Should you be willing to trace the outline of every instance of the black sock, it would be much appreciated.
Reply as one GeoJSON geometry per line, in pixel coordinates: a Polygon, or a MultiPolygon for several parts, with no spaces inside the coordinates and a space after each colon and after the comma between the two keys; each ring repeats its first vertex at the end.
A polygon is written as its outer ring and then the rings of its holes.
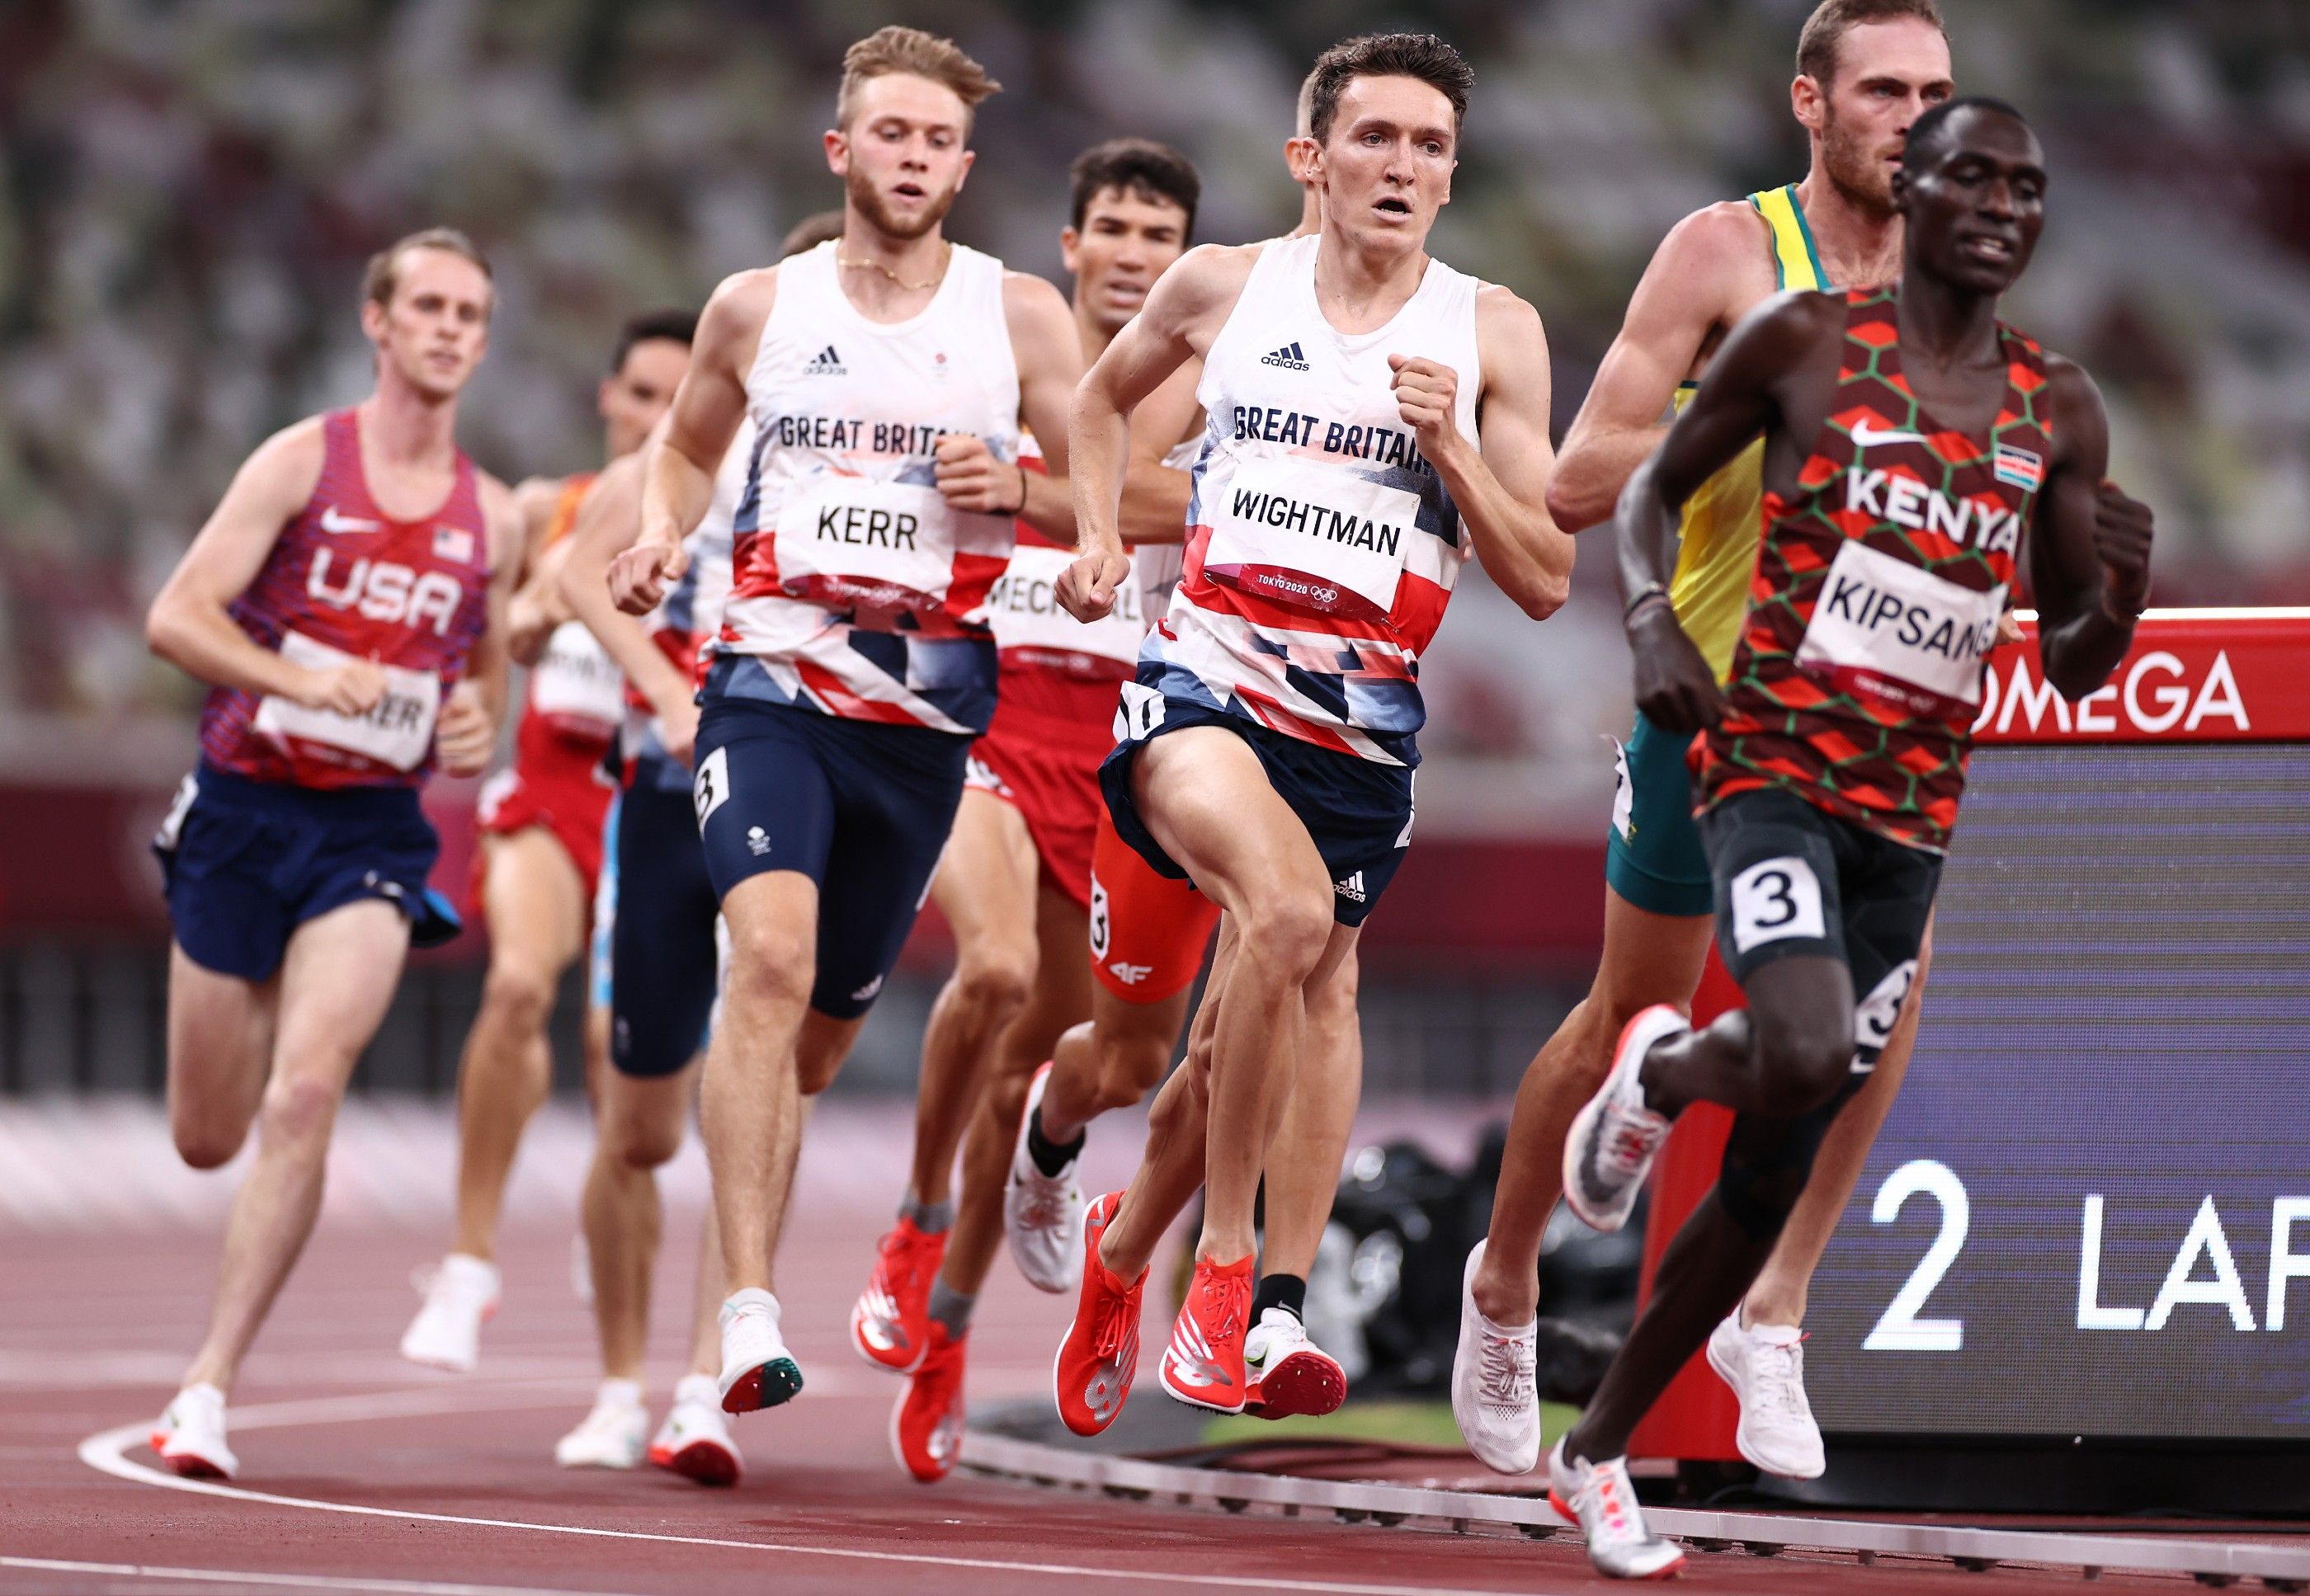
{"type": "Polygon", "coordinates": [[[1286,1274],[1272,1274],[1262,1277],[1257,1285],[1250,1317],[1251,1323],[1256,1324],[1268,1308],[1278,1307],[1285,1309],[1304,1323],[1307,1283],[1302,1277],[1286,1274]]]}
{"type": "Polygon", "coordinates": [[[1054,1144],[1043,1135],[1038,1103],[1036,1111],[1029,1116],[1027,1130],[1027,1144],[1030,1158],[1045,1177],[1056,1177],[1080,1155],[1085,1144],[1086,1132],[1081,1131],[1067,1144],[1054,1144]]]}

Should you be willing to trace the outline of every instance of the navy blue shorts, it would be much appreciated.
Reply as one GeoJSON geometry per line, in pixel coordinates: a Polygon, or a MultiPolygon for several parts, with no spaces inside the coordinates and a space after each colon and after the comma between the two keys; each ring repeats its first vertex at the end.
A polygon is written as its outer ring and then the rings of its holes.
{"type": "Polygon", "coordinates": [[[1127,682],[1124,688],[1125,712],[1117,718],[1128,733],[1099,768],[1102,791],[1118,836],[1158,873],[1173,880],[1188,880],[1188,872],[1167,854],[1138,816],[1131,792],[1130,767],[1139,749],[1155,738],[1192,725],[1218,725],[1243,738],[1258,756],[1270,784],[1306,827],[1333,883],[1334,923],[1351,927],[1363,924],[1407,854],[1413,819],[1413,771],[1405,766],[1385,765],[1316,746],[1230,714],[1127,682]]]}
{"type": "Polygon", "coordinates": [[[661,1079],[682,1069],[704,1045],[717,989],[716,922],[720,906],[700,846],[684,768],[658,757],[636,761],[633,783],[618,799],[613,852],[604,873],[617,882],[609,941],[612,1063],[622,1075],[661,1079]]]}
{"type": "MultiPolygon", "coordinates": [[[[925,896],[963,792],[970,739],[929,728],[856,721],[751,699],[709,697],[700,716],[692,798],[708,872],[719,897],[755,874],[783,870],[806,874],[820,887],[815,982],[810,1005],[835,1019],[853,1019],[866,1013],[896,961],[925,896]]],[[[632,891],[634,877],[627,873],[621,890],[632,891]]]]}
{"type": "Polygon", "coordinates": [[[449,941],[463,928],[454,907],[427,884],[440,846],[412,788],[398,786],[321,789],[250,780],[204,764],[187,777],[154,842],[176,942],[195,964],[226,976],[259,983],[276,974],[292,932],[304,923],[353,901],[374,897],[395,904],[411,923],[412,945],[425,947],[449,941]]]}

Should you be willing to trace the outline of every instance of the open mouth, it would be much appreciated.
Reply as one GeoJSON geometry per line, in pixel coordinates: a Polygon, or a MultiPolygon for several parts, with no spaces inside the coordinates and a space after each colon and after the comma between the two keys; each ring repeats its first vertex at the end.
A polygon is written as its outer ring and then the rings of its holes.
{"type": "Polygon", "coordinates": [[[1964,239],[1960,247],[1963,252],[1970,257],[1993,265],[2010,264],[2015,253],[2014,246],[2010,240],[1997,236],[1983,235],[1964,239]]]}
{"type": "Polygon", "coordinates": [[[926,197],[926,191],[919,186],[912,183],[902,183],[894,186],[892,193],[897,197],[911,201],[919,200],[926,197]]]}
{"type": "Polygon", "coordinates": [[[1385,196],[1376,202],[1375,209],[1384,215],[1409,218],[1412,213],[1408,203],[1395,196],[1385,196]]]}

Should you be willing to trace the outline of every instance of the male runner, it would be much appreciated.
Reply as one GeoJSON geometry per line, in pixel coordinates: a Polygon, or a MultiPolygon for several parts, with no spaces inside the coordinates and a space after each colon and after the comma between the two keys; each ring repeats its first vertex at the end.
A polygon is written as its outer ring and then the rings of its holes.
{"type": "MultiPolygon", "coordinates": [[[[1145,628],[1135,589],[1126,586],[1110,614],[1087,628],[1058,607],[1054,594],[1074,550],[1022,524],[1010,566],[988,601],[1002,673],[995,716],[974,750],[969,778],[932,891],[957,933],[957,967],[934,1007],[925,1042],[912,1186],[851,1321],[854,1345],[873,1364],[910,1374],[890,1430],[900,1464],[920,1481],[936,1481],[951,1469],[961,1433],[963,1372],[969,1318],[1003,1233],[1005,1180],[1029,1081],[1064,1031],[1091,1010],[1091,981],[1081,950],[1090,940],[1093,838],[1104,811],[1096,770],[1109,749],[1119,684],[1130,676],[1145,628]],[[959,1203],[948,1202],[950,1168],[966,1129],[971,1132],[959,1203]]],[[[1084,359],[1094,359],[1139,308],[1155,281],[1185,249],[1201,190],[1196,171],[1177,151],[1142,139],[1116,139],[1085,151],[1071,166],[1072,218],[1060,237],[1064,260],[1076,284],[1071,305],[1084,359]]],[[[1186,474],[1142,455],[1126,489],[1135,532],[1177,538],[1187,499],[1186,474]]],[[[1180,382],[1143,420],[1170,446],[1199,421],[1191,385],[1180,382]]]]}
{"type": "Polygon", "coordinates": [[[1541,507],[1549,464],[1545,340],[1528,305],[1429,259],[1423,244],[1448,191],[1472,73],[1455,51],[1429,35],[1386,34],[1348,40],[1320,60],[1310,116],[1323,219],[1316,237],[1238,248],[1200,248],[1169,272],[1081,386],[1074,414],[1084,553],[1062,582],[1063,603],[1085,618],[1104,614],[1127,570],[1115,525],[1129,412],[1184,362],[1200,355],[1210,438],[1198,462],[1185,577],[1124,696],[1123,742],[1101,770],[1116,830],[1157,871],[1192,879],[1234,921],[1237,933],[1211,1028],[1207,1151],[1202,1159],[1154,1147],[1128,1193],[1103,1196],[1086,1215],[1082,1296],[1055,1372],[1060,1413],[1078,1433],[1097,1433],[1118,1412],[1135,1366],[1137,1297],[1159,1234],[1194,1190],[1177,1171],[1203,1162],[1209,1188],[1194,1279],[1159,1377],[1177,1400],[1225,1412],[1243,1410],[1255,1189],[1298,1068],[1305,1019],[1398,865],[1409,837],[1420,703],[1416,667],[1472,549],[1506,594],[1537,617],[1563,602],[1572,551],[1541,507]]]}
{"type": "Polygon", "coordinates": [[[679,539],[704,514],[711,469],[751,412],[758,439],[737,529],[734,587],[701,699],[693,803],[730,934],[731,966],[703,1084],[703,1115],[731,1296],[723,1307],[722,1401],[733,1413],[784,1402],[801,1387],[801,1372],[781,1340],[770,1271],[799,1142],[800,1101],[830,1081],[910,928],[960,798],[970,739],[985,730],[994,705],[996,650],[986,620],[986,597],[1012,552],[1015,516],[1061,540],[1072,534],[1062,427],[1081,360],[1073,325],[1055,289],[943,239],[941,224],[968,169],[971,114],[998,86],[949,39],[890,26],[848,50],[827,158],[847,186],[843,237],[782,265],[732,277],[708,303],[696,359],[647,477],[641,539],[612,566],[612,586],[622,608],[645,608],[684,567],[679,539]],[[1024,471],[1015,457],[1021,420],[1043,440],[1050,474],[1024,471]]]}
{"type": "Polygon", "coordinates": [[[152,1446],[180,1474],[230,1477],[238,1467],[226,1438],[225,1402],[240,1364],[318,1213],[333,1117],[352,1068],[384,1017],[412,941],[428,946],[456,932],[456,915],[426,885],[439,846],[416,796],[436,760],[455,774],[477,774],[486,764],[505,688],[501,620],[519,558],[520,520],[509,491],[473,466],[453,438],[457,397],[485,351],[493,292],[486,263],[463,234],[440,228],[408,236],[370,260],[360,322],[376,354],[376,388],[359,405],[300,421],[266,440],[244,465],[151,608],[147,637],[154,652],[213,686],[202,715],[202,756],[158,837],[174,934],[169,993],[169,1115],[179,1156],[196,1169],[222,1166],[261,1123],[260,1150],[232,1202],[209,1331],[179,1392],[152,1431],[152,1446]]]}
{"type": "Polygon", "coordinates": [[[1695,764],[1723,957],[1748,1002],[1698,1033],[1667,1003],[1641,1011],[1620,1038],[1607,1081],[1575,1118],[1565,1149],[1566,1196],[1585,1222],[1607,1231],[1622,1224],[1672,1118],[1694,1100],[1723,1102],[1736,1115],[1719,1180],[1663,1254],[1654,1293],[1588,1408],[1550,1457],[1550,1500],[1582,1522],[1596,1567],[1619,1577],[1671,1573],[1682,1553],[1646,1532],[1621,1455],[1636,1421],[1750,1285],[1802,1190],[1820,1136],[1881,1049],[1909,984],[1958,810],[1985,659],[2026,551],[2045,678],[2072,700],[2101,686],[2125,652],[2148,591],[2150,512],[2104,483],[2108,429],[2097,391],[2081,370],[1996,320],[1998,300],[2027,266],[2043,223],[2044,155],[2019,114],[2001,101],[1959,98],[1927,110],[1914,123],[1893,192],[1906,221],[1901,273],[1891,287],[1781,297],[1737,326],[1659,451],[1636,473],[1620,504],[1615,533],[1638,702],[1658,725],[1700,737],[1695,764]],[[1666,597],[1678,505],[1763,433],[1764,539],[1730,678],[1722,686],[1666,597]]]}
{"type": "MultiPolygon", "coordinates": [[[[1811,137],[1811,166],[1803,182],[1694,212],[1660,245],[1568,438],[1549,494],[1559,525],[1581,528],[1605,518],[1629,473],[1663,437],[1672,399],[1686,396],[1733,325],[1776,291],[1888,282],[1898,269],[1902,222],[1891,199],[1891,178],[1910,122],[1951,93],[1948,48],[1933,0],[1825,0],[1802,30],[1791,104],[1811,137]]],[[[1533,1061],[1517,1095],[1489,1233],[1469,1261],[1452,1392],[1455,1418],[1473,1453],[1495,1470],[1521,1474],[1539,1462],[1541,1427],[1534,1368],[1540,1240],[1562,1184],[1559,1158],[1566,1125],[1604,1076],[1612,1043],[1632,1015],[1655,1002],[1688,1006],[1706,958],[1711,894],[1683,763],[1688,739],[1665,732],[1641,713],[1620,759],[1620,794],[1609,841],[1604,950],[1592,989],[1533,1061]]],[[[1801,1380],[1804,1292],[1905,1071],[1919,1010],[1915,991],[1865,1093],[1825,1143],[1811,1187],[1756,1288],[1710,1342],[1710,1359],[1741,1400],[1738,1447],[1760,1470],[1797,1479],[1819,1476],[1826,1462],[1801,1380]]],[[[1721,676],[1729,666],[1759,530],[1759,449],[1750,449],[1687,499],[1672,599],[1679,619],[1721,676]]]]}
{"type": "MultiPolygon", "coordinates": [[[[497,1306],[501,1283],[493,1249],[506,1183],[523,1130],[551,1087],[551,1059],[546,1028],[562,974],[582,951],[602,857],[604,824],[612,790],[602,768],[623,714],[623,678],[591,632],[566,612],[552,578],[567,551],[566,540],[597,474],[588,470],[557,481],[535,479],[515,490],[526,532],[522,584],[509,609],[508,634],[530,667],[514,763],[482,788],[478,890],[490,937],[489,971],[458,1073],[460,1149],[455,1245],[433,1273],[424,1304],[400,1342],[404,1357],[460,1373],[474,1367],[481,1323],[497,1306]]],[[[695,317],[690,312],[657,312],[628,321],[596,393],[608,461],[636,450],[667,408],[686,367],[695,317]]]]}

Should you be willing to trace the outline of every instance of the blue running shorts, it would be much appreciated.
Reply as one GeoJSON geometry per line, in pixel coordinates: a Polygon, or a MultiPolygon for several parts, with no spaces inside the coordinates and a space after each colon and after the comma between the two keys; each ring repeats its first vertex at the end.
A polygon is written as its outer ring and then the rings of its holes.
{"type": "Polygon", "coordinates": [[[611,1060],[621,1075],[647,1079],[668,1077],[682,1069],[704,1045],[717,991],[716,928],[719,909],[692,816],[686,768],[660,756],[636,760],[632,783],[619,797],[614,840],[606,851],[604,880],[616,881],[610,935],[611,1060]]]}
{"type": "Polygon", "coordinates": [[[1619,750],[1618,789],[1608,844],[1606,880],[1612,891],[1637,908],[1665,916],[1697,918],[1710,915],[1715,902],[1707,858],[1693,813],[1693,794],[1686,758],[1691,741],[1664,731],[1639,712],[1628,743],[1619,750]]]}

